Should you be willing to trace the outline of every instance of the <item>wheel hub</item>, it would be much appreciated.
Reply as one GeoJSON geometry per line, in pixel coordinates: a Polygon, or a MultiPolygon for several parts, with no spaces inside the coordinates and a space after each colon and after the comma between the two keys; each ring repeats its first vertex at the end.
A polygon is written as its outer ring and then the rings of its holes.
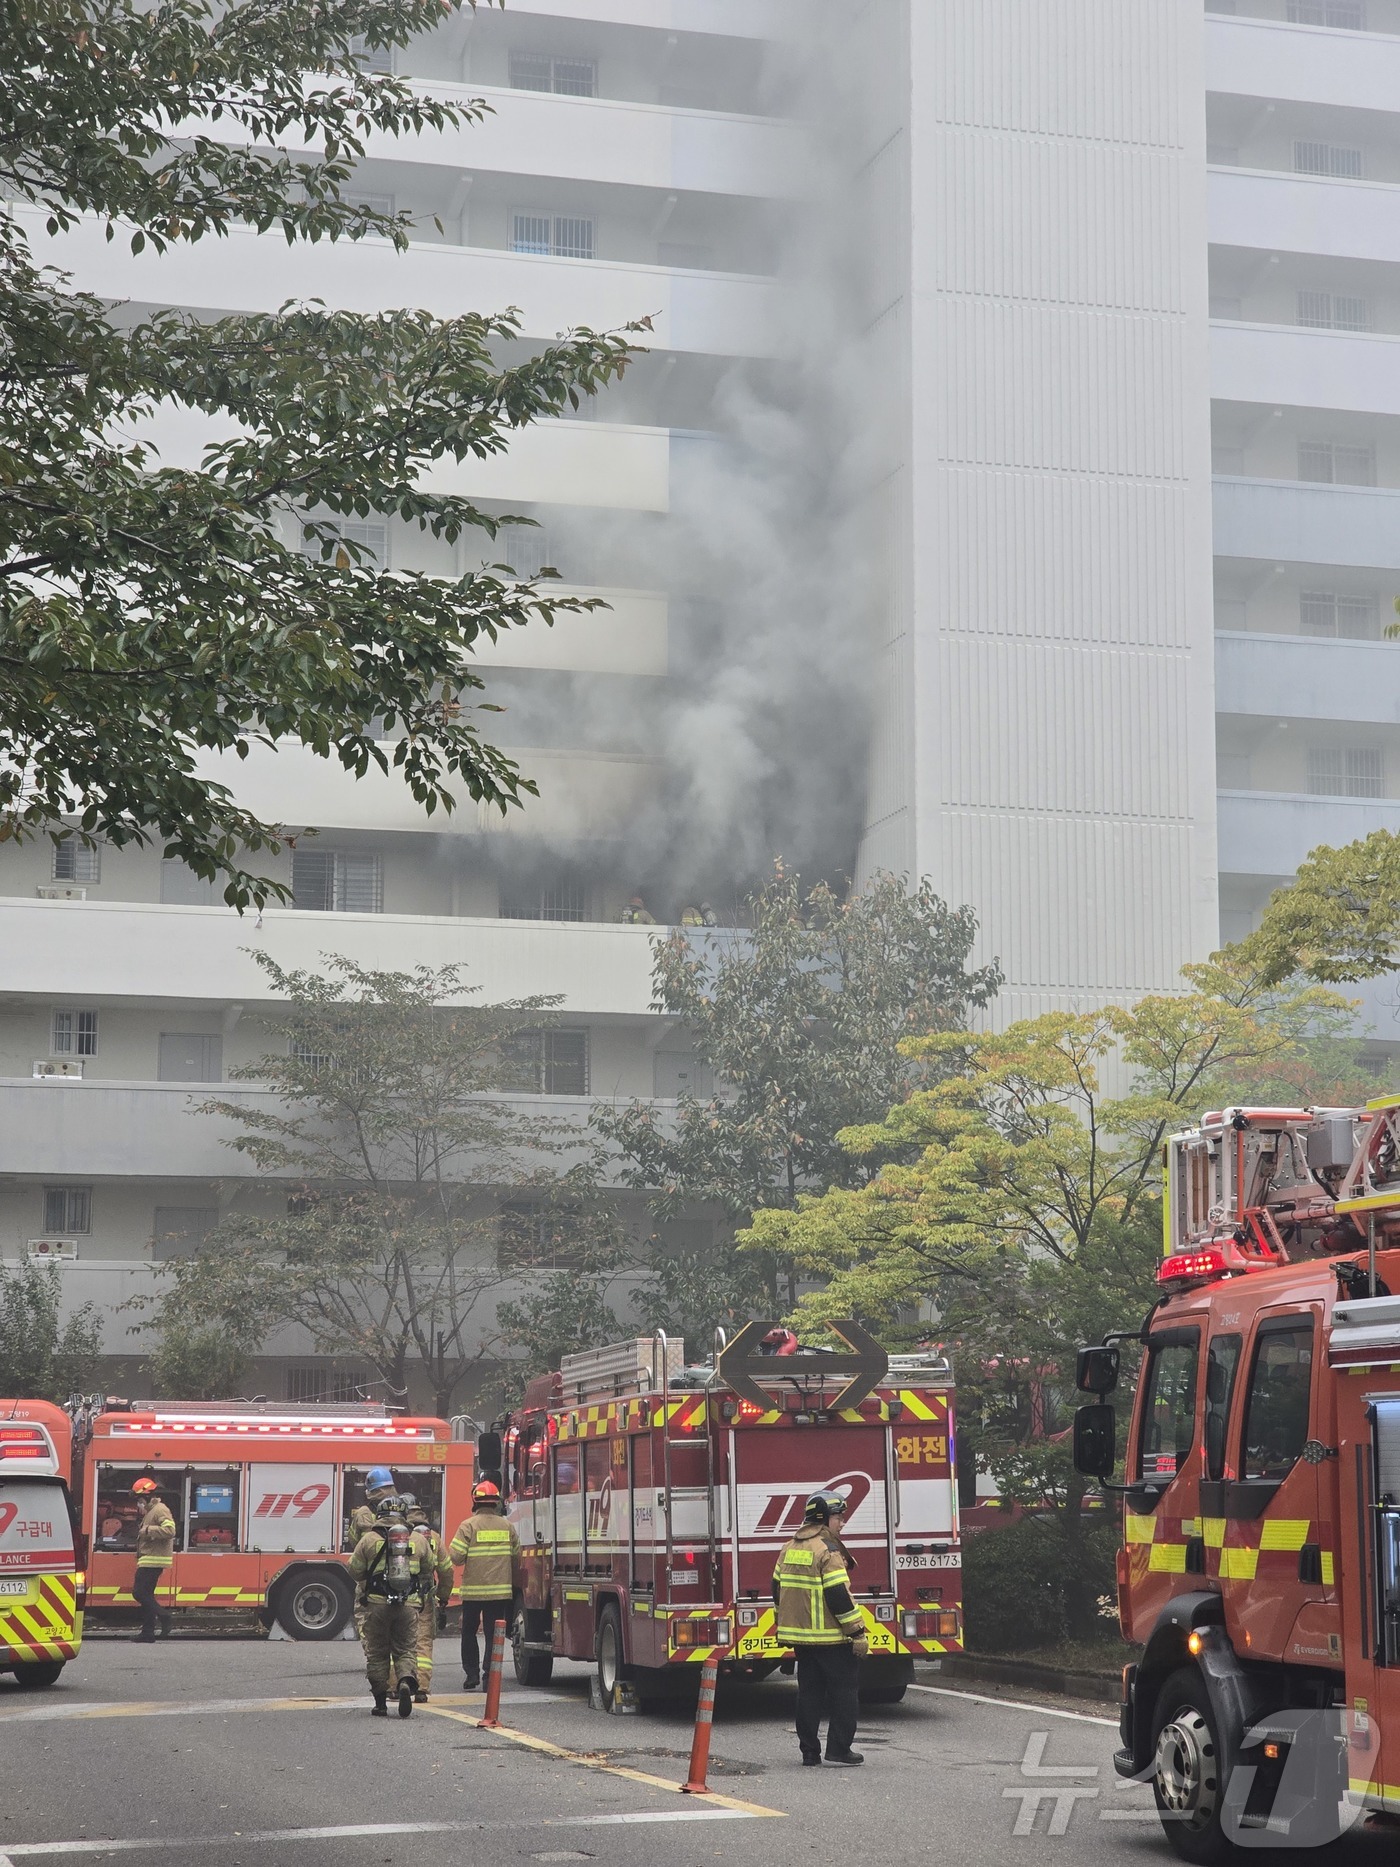
{"type": "Polygon", "coordinates": [[[1220,1793],[1214,1741],[1207,1721],[1196,1709],[1186,1706],[1163,1729],[1158,1739],[1155,1768],[1155,1784],[1161,1807],[1189,1821],[1194,1827],[1205,1826],[1214,1815],[1220,1793]]]}
{"type": "Polygon", "coordinates": [[[336,1602],[332,1591],[322,1583],[309,1583],[298,1590],[295,1597],[295,1610],[298,1620],[306,1627],[316,1629],[326,1625],[334,1618],[336,1602]]]}

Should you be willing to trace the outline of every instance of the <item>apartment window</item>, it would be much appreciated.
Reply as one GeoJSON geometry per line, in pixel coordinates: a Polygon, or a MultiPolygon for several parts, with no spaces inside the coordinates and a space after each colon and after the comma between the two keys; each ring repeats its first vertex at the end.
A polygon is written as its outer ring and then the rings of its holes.
{"type": "Polygon", "coordinates": [[[45,1186],[44,1191],[44,1228],[46,1234],[88,1234],[91,1230],[91,1186],[45,1186]]]}
{"type": "Polygon", "coordinates": [[[321,542],[316,539],[303,540],[302,553],[316,563],[329,562],[342,569],[360,567],[383,571],[389,567],[389,539],[387,523],[337,520],[329,522],[339,537],[363,548],[357,557],[346,551],[333,551],[329,559],[323,558],[321,542]]]}
{"type": "Polygon", "coordinates": [[[87,845],[76,835],[68,834],[53,846],[52,880],[77,884],[99,883],[101,874],[101,845],[87,845]]]}
{"type": "Polygon", "coordinates": [[[584,1256],[579,1235],[579,1213],[571,1206],[523,1200],[503,1203],[498,1216],[498,1264],[501,1269],[522,1269],[567,1270],[581,1267],[584,1256]]]}
{"type": "Polygon", "coordinates": [[[1307,788],[1310,794],[1376,798],[1384,796],[1384,756],[1381,747],[1310,747],[1307,757],[1307,788]]]}
{"type": "Polygon", "coordinates": [[[1289,0],[1287,17],[1289,22],[1351,30],[1366,30],[1366,17],[1364,0],[1289,0]]]}
{"type": "Polygon", "coordinates": [[[1300,593],[1300,633],[1312,636],[1355,639],[1381,639],[1381,626],[1378,599],[1374,594],[1354,594],[1305,590],[1300,593]]]}
{"type": "Polygon", "coordinates": [[[367,35],[357,34],[352,37],[349,49],[351,59],[365,72],[390,74],[394,68],[394,46],[369,46],[367,35]]]}
{"type": "Polygon", "coordinates": [[[595,223],[591,217],[585,217],[519,212],[512,215],[511,252],[593,260],[595,254],[595,223]]]}
{"type": "Polygon", "coordinates": [[[1304,327],[1363,332],[1370,329],[1370,309],[1367,300],[1359,296],[1336,294],[1325,291],[1299,291],[1297,295],[1297,323],[1304,327]]]}
{"type": "Polygon", "coordinates": [[[213,1207],[155,1207],[151,1255],[158,1260],[186,1258],[196,1255],[218,1222],[218,1209],[213,1207]]]}
{"type": "Polygon", "coordinates": [[[158,1060],[158,1080],[164,1082],[222,1082],[222,1037],[217,1034],[178,1033],[162,1032],[159,1037],[158,1060]]]}
{"type": "Polygon", "coordinates": [[[501,560],[509,565],[520,579],[537,578],[544,568],[553,564],[547,533],[541,526],[508,525],[501,528],[496,541],[501,560]]]}
{"type": "Polygon", "coordinates": [[[94,1056],[98,1055],[98,1011],[83,1009],[55,1009],[52,1014],[51,1053],[55,1055],[94,1056]]]}
{"type": "Polygon", "coordinates": [[[510,885],[502,892],[501,917],[510,919],[580,922],[587,920],[587,894],[583,882],[556,878],[539,884],[510,885]]]}
{"type": "Polygon", "coordinates": [[[1340,146],[1318,141],[1299,139],[1294,142],[1294,170],[1299,173],[1350,179],[1361,179],[1363,172],[1363,151],[1359,148],[1340,146]]]}
{"type": "Polygon", "coordinates": [[[586,1030],[549,1029],[518,1032],[503,1047],[503,1085],[520,1093],[584,1097],[588,1092],[588,1034],[586,1030]]]}
{"type": "Polygon", "coordinates": [[[394,194],[347,192],[342,194],[341,199],[349,205],[363,207],[376,214],[391,218],[396,213],[396,203],[394,194]]]}
{"type": "Polygon", "coordinates": [[[287,1369],[286,1398],[290,1402],[308,1404],[351,1405],[361,1398],[359,1377],[352,1373],[315,1366],[294,1367],[287,1369]]]}
{"type": "Polygon", "coordinates": [[[382,912],[383,902],[381,857],[374,853],[351,853],[312,849],[293,852],[293,905],[300,910],[370,913],[382,912]]]}
{"type": "Polygon", "coordinates": [[[1370,445],[1303,440],[1298,443],[1299,479],[1307,482],[1372,486],[1376,483],[1374,450],[1370,445]]]}
{"type": "Polygon", "coordinates": [[[593,97],[597,95],[597,61],[584,59],[555,57],[548,54],[523,51],[512,51],[509,62],[509,80],[511,88],[575,96],[593,97]]]}

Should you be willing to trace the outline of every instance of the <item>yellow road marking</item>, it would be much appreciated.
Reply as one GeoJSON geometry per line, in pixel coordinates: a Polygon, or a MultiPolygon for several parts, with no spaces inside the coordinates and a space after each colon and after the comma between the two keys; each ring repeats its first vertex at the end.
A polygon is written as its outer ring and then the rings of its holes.
{"type": "MultiPolygon", "coordinates": [[[[675,1781],[626,1767],[608,1763],[595,1755],[573,1751],[512,1727],[489,1727],[491,1734],[544,1754],[587,1768],[673,1793],[680,1793],[683,1786],[675,1781]]],[[[717,1806],[758,1817],[785,1817],[787,1812],[712,1792],[705,1797],[705,1806],[717,1806]]],[[[424,1709],[427,1713],[483,1729],[483,1719],[430,1703],[424,1709]]]]}

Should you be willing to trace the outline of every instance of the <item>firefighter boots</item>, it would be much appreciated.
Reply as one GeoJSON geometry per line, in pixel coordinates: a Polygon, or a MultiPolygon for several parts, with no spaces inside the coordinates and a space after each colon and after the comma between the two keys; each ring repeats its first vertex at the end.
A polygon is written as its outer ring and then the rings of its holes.
{"type": "Polygon", "coordinates": [[[374,1703],[371,1710],[371,1715],[377,1717],[387,1717],[387,1693],[380,1691],[374,1691],[374,1703]]]}
{"type": "Polygon", "coordinates": [[[412,1714],[416,1687],[416,1682],[410,1679],[400,1680],[398,1688],[398,1714],[401,1719],[409,1718],[412,1714]]]}

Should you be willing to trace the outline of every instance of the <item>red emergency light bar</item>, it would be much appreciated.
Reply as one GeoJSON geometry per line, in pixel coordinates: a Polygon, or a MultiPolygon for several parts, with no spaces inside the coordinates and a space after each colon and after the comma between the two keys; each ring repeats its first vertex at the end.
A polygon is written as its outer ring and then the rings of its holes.
{"type": "Polygon", "coordinates": [[[1231,1240],[1166,1257],[1158,1269],[1157,1280],[1160,1285],[1186,1286],[1236,1274],[1270,1269],[1286,1261],[1273,1251],[1248,1254],[1231,1240]]]}
{"type": "Polygon", "coordinates": [[[38,1425],[6,1425],[0,1426],[0,1458],[50,1458],[54,1456],[52,1444],[45,1429],[38,1425]]]}

